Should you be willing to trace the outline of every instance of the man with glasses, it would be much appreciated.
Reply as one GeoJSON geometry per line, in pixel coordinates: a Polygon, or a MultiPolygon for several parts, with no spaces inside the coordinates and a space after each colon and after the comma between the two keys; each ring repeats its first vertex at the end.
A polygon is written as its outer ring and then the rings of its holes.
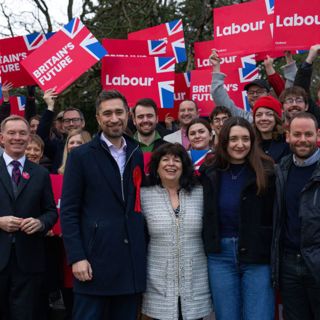
{"type": "Polygon", "coordinates": [[[218,138],[222,127],[225,121],[232,117],[232,115],[229,109],[223,106],[216,106],[209,116],[209,120],[211,127],[214,132],[214,145],[216,146],[218,142],[218,138]]]}
{"type": "MultiPolygon", "coordinates": [[[[231,112],[232,116],[239,116],[244,118],[251,122],[253,122],[252,113],[242,109],[238,108],[230,98],[227,92],[224,87],[224,82],[225,74],[220,72],[220,59],[216,51],[213,51],[209,58],[211,64],[213,68],[213,77],[211,87],[211,94],[214,101],[216,105],[222,105],[228,108],[231,112]]],[[[246,85],[244,89],[247,91],[248,101],[251,108],[252,108],[256,100],[261,97],[269,95],[270,91],[270,87],[267,81],[260,79],[256,79],[246,85]]]]}
{"type": "Polygon", "coordinates": [[[290,120],[290,119],[294,117],[297,113],[308,110],[308,100],[307,95],[304,89],[300,87],[296,86],[293,86],[295,87],[285,89],[282,93],[280,97],[280,100],[282,104],[284,119],[285,127],[290,120]]]}
{"type": "Polygon", "coordinates": [[[56,136],[50,137],[51,129],[54,121],[55,115],[54,108],[57,95],[54,89],[50,89],[45,92],[43,98],[47,105],[47,108],[41,117],[39,125],[37,130],[37,134],[42,138],[45,144],[44,155],[51,159],[52,163],[52,172],[57,173],[62,161],[64,147],[67,136],[71,131],[84,128],[85,124],[83,113],[79,109],[72,107],[70,107],[64,110],[62,118],[62,123],[63,139],[56,136]]]}

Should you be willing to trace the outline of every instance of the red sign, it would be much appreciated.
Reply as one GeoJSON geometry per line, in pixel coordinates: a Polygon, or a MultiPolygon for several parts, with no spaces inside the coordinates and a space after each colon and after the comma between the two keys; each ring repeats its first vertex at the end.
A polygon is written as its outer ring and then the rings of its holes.
{"type": "Polygon", "coordinates": [[[163,39],[167,41],[167,55],[175,57],[177,63],[186,61],[187,59],[185,47],[183,28],[182,20],[179,19],[153,27],[134,32],[128,34],[128,40],[138,40],[163,39]]]}
{"type": "MultiPolygon", "coordinates": [[[[63,175],[54,174],[50,174],[51,182],[54,198],[56,205],[57,210],[59,215],[60,216],[60,205],[62,192],[63,180],[63,175]]],[[[59,218],[55,225],[53,226],[52,230],[54,234],[59,236],[62,234],[60,222],[60,218],[59,218]]]]}
{"type": "Polygon", "coordinates": [[[213,9],[214,20],[214,40],[216,48],[219,49],[219,56],[228,56],[236,54],[244,55],[250,53],[254,53],[269,50],[273,48],[273,43],[270,24],[272,15],[268,15],[267,7],[265,0],[258,0],[249,2],[217,8],[213,9]]]}
{"type": "Polygon", "coordinates": [[[279,58],[284,56],[284,51],[280,50],[278,51],[270,51],[260,52],[255,55],[255,58],[257,62],[265,60],[267,57],[267,55],[274,59],[279,58]]]}
{"type": "Polygon", "coordinates": [[[35,52],[30,55],[21,63],[33,78],[44,91],[48,89],[56,87],[56,92],[60,93],[80,76],[84,72],[90,67],[106,55],[106,51],[82,23],[79,18],[74,18],[35,52]]]}
{"type": "Polygon", "coordinates": [[[320,37],[320,0],[311,0],[307,1],[301,0],[282,0],[275,3],[274,24],[274,39],[275,47],[282,50],[301,49],[309,48],[312,45],[319,43],[320,37]]]}
{"type": "Polygon", "coordinates": [[[140,98],[150,98],[154,100],[159,108],[173,108],[174,96],[174,71],[175,59],[172,57],[158,57],[136,58],[131,58],[111,57],[107,56],[102,59],[102,76],[101,80],[103,88],[107,90],[114,89],[118,90],[126,96],[129,106],[133,106],[140,98]]]}
{"type": "MultiPolygon", "coordinates": [[[[199,107],[200,116],[209,116],[213,109],[215,105],[210,93],[212,78],[212,74],[211,70],[205,69],[207,70],[195,70],[191,72],[191,76],[190,97],[192,100],[196,101],[199,107]]],[[[244,86],[247,82],[242,84],[239,80],[239,74],[237,68],[233,72],[229,72],[227,77],[225,78],[225,82],[224,87],[232,100],[234,101],[237,106],[243,108],[247,108],[246,105],[247,101],[246,97],[246,93],[244,90],[244,86]]]]}
{"type": "Polygon", "coordinates": [[[181,102],[187,99],[190,99],[190,72],[185,72],[187,73],[177,73],[175,74],[174,93],[174,106],[177,107],[179,106],[181,102]]]}
{"type": "Polygon", "coordinates": [[[102,42],[103,47],[107,50],[108,56],[129,57],[138,57],[159,56],[165,56],[166,54],[167,40],[137,40],[115,39],[103,39],[102,42]]]}
{"type": "MultiPolygon", "coordinates": [[[[24,117],[26,104],[26,97],[24,96],[10,96],[9,98],[10,110],[10,114],[13,115],[18,115],[22,117],[24,117]]],[[[0,105],[2,105],[3,101],[2,97],[0,100],[0,105]]]]}
{"type": "Polygon", "coordinates": [[[31,53],[36,49],[40,47],[48,39],[51,34],[34,33],[29,35],[3,39],[0,40],[0,65],[2,76],[2,83],[7,82],[11,82],[16,87],[28,85],[32,85],[36,83],[26,70],[22,68],[20,63],[31,53]]]}

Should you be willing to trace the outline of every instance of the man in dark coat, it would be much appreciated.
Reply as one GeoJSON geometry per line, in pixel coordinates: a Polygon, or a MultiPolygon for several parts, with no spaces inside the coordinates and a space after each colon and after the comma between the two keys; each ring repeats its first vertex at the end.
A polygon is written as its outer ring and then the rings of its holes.
{"type": "Polygon", "coordinates": [[[58,219],[49,176],[47,170],[38,165],[31,162],[25,157],[24,153],[30,138],[30,128],[28,123],[24,118],[17,116],[10,116],[1,123],[1,143],[4,147],[4,152],[0,159],[0,253],[0,318],[14,320],[33,320],[38,319],[38,311],[42,280],[45,269],[45,254],[44,237],[58,219]]]}
{"type": "Polygon", "coordinates": [[[72,151],[68,159],[65,172],[61,208],[62,231],[69,264],[71,265],[74,277],[74,301],[73,319],[77,320],[96,319],[103,319],[104,309],[107,308],[108,320],[135,320],[139,302],[140,293],[145,290],[146,250],[144,232],[144,220],[139,208],[139,202],[136,198],[136,186],[140,185],[143,169],[143,161],[142,154],[137,143],[132,139],[123,135],[128,119],[128,108],[126,100],[118,91],[102,91],[96,102],[96,117],[102,132],[95,137],[90,143],[79,147],[72,151]]]}
{"type": "Polygon", "coordinates": [[[282,159],[276,170],[276,199],[274,207],[274,230],[272,250],[272,260],[274,285],[279,286],[284,308],[284,316],[286,320],[309,320],[320,319],[320,185],[320,151],[317,146],[318,130],[318,125],[314,116],[305,112],[300,112],[291,118],[289,124],[289,130],[287,134],[287,140],[294,155],[288,155],[282,159]]]}

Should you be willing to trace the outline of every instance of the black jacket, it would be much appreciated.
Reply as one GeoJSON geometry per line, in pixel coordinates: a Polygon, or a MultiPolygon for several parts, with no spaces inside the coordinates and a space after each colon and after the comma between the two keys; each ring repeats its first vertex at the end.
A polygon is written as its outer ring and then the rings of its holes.
{"type": "MultiPolygon", "coordinates": [[[[239,233],[239,261],[244,263],[265,264],[270,263],[270,254],[272,235],[272,221],[273,199],[275,190],[274,175],[270,173],[268,187],[265,193],[261,195],[257,195],[256,177],[252,170],[247,182],[241,193],[241,207],[239,233]]],[[[202,171],[201,179],[204,189],[204,224],[203,233],[205,248],[207,254],[220,252],[220,238],[218,205],[219,191],[219,183],[221,171],[212,167],[208,167],[202,171]]]]}
{"type": "MultiPolygon", "coordinates": [[[[316,280],[320,282],[320,160],[310,179],[301,192],[300,199],[299,215],[301,218],[301,253],[306,264],[316,280]]],[[[276,194],[274,208],[274,227],[272,249],[272,268],[273,282],[276,287],[279,283],[279,276],[280,258],[283,251],[282,240],[286,219],[286,212],[284,208],[285,200],[285,188],[289,170],[293,162],[293,158],[291,154],[290,156],[285,157],[276,168],[276,194]]]]}
{"type": "Polygon", "coordinates": [[[62,140],[57,138],[50,139],[50,132],[55,115],[51,110],[46,109],[41,117],[39,125],[37,130],[37,134],[42,138],[45,144],[44,150],[44,154],[52,161],[52,173],[58,173],[58,170],[62,163],[63,154],[66,137],[62,140]]]}

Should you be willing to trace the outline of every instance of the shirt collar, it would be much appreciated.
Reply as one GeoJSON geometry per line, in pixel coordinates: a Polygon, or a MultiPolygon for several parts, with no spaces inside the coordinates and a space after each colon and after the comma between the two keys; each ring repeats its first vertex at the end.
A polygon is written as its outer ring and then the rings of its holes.
{"type": "Polygon", "coordinates": [[[308,158],[302,161],[297,159],[295,155],[293,153],[293,160],[294,164],[298,167],[304,167],[312,165],[320,160],[320,150],[318,147],[317,150],[308,158]]]}
{"type": "MultiPolygon", "coordinates": [[[[10,156],[4,151],[3,154],[3,158],[5,162],[7,167],[9,166],[14,159],[10,156]]],[[[21,166],[22,166],[23,169],[25,163],[26,157],[24,154],[21,158],[17,159],[17,161],[19,161],[21,166]]]]}
{"type": "Polygon", "coordinates": [[[103,133],[101,133],[100,139],[106,143],[108,147],[108,148],[112,148],[117,150],[120,151],[120,150],[125,151],[127,147],[127,145],[126,141],[122,135],[121,142],[121,147],[119,148],[115,147],[113,143],[109,140],[107,139],[103,133]]]}

